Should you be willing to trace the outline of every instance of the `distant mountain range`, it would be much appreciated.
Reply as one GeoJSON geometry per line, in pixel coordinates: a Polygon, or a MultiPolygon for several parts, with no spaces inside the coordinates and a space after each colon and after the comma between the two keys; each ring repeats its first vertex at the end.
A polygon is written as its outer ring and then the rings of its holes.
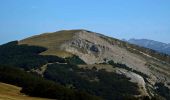
{"type": "Polygon", "coordinates": [[[165,53],[170,55],[170,42],[169,44],[156,41],[147,39],[129,39],[128,42],[134,44],[148,48],[155,50],[159,52],[165,53]]]}

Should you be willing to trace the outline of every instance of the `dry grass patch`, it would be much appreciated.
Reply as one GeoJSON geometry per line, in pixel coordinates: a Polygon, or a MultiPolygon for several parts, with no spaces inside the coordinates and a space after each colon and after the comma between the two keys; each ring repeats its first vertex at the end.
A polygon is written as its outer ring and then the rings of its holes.
{"type": "Polygon", "coordinates": [[[19,41],[19,44],[26,44],[35,46],[39,46],[47,48],[47,49],[49,49],[41,54],[48,55],[54,55],[62,57],[66,57],[71,56],[71,54],[67,52],[63,51],[60,50],[61,43],[62,45],[63,43],[72,39],[74,35],[74,33],[81,31],[79,30],[72,30],[68,31],[64,30],[65,31],[60,31],[52,33],[46,33],[39,35],[34,36],[29,38],[27,38],[23,40],[19,41]]]}
{"type": "Polygon", "coordinates": [[[49,100],[51,99],[38,98],[34,97],[30,97],[25,95],[21,93],[20,92],[21,88],[16,86],[3,83],[0,82],[0,100],[49,100]]]}

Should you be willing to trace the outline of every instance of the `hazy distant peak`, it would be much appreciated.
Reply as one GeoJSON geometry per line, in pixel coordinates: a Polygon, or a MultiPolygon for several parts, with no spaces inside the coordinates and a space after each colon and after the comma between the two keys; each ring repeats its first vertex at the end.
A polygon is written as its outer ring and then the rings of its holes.
{"type": "Polygon", "coordinates": [[[129,39],[128,42],[134,44],[148,48],[155,50],[159,52],[166,53],[166,54],[170,54],[170,44],[164,43],[158,41],[146,39],[129,39]]]}

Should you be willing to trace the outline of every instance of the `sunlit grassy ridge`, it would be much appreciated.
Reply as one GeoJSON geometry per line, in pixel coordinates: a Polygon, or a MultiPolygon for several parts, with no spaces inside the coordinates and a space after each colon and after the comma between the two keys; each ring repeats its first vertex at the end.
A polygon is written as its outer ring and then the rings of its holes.
{"type": "Polygon", "coordinates": [[[59,48],[61,44],[71,39],[74,35],[74,33],[81,31],[79,30],[74,30],[70,31],[62,30],[64,31],[60,31],[52,33],[47,33],[31,37],[23,40],[18,43],[23,44],[33,45],[40,46],[48,48],[49,49],[41,54],[48,55],[55,55],[63,57],[67,56],[71,56],[71,54],[65,51],[61,51],[59,48]]]}

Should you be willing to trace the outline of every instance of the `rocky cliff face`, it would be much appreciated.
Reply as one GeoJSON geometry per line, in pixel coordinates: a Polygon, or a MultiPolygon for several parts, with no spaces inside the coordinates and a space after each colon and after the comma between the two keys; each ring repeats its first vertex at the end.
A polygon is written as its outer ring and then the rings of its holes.
{"type": "MultiPolygon", "coordinates": [[[[170,82],[170,63],[162,60],[157,57],[145,52],[137,48],[134,48],[128,44],[128,45],[125,46],[123,41],[122,41],[112,38],[96,33],[84,30],[74,30],[68,31],[64,31],[56,33],[45,34],[45,38],[43,33],[42,35],[36,37],[36,41],[35,42],[35,37],[30,38],[20,41],[20,44],[25,44],[42,46],[48,48],[49,52],[51,49],[55,55],[59,54],[56,52],[61,51],[63,51],[73,55],[77,55],[89,65],[96,64],[104,63],[113,60],[113,61],[118,63],[127,65],[131,69],[130,71],[125,68],[117,68],[115,69],[117,73],[123,74],[131,78],[132,82],[138,83],[142,94],[145,95],[149,95],[148,92],[152,95],[152,90],[154,87],[155,83],[159,82],[163,82],[166,86],[170,88],[169,84],[170,82]],[[40,43],[37,42],[37,41],[39,37],[42,42],[40,43]],[[48,41],[48,46],[43,44],[46,44],[45,40],[46,41],[48,41]],[[52,38],[47,38],[49,34],[52,38]],[[65,36],[61,34],[65,32],[65,36]],[[67,39],[64,39],[66,35],[67,39]],[[60,37],[63,39],[58,39],[60,37]],[[146,75],[148,77],[143,77],[146,75]]],[[[104,68],[107,69],[107,67],[104,68]]]]}
{"type": "Polygon", "coordinates": [[[109,57],[106,57],[106,52],[111,51],[111,45],[107,42],[105,41],[101,38],[95,33],[91,33],[86,31],[79,31],[81,32],[74,33],[74,37],[69,41],[68,41],[61,45],[61,49],[66,51],[69,52],[70,52],[81,57],[86,63],[91,64],[103,62],[103,61],[105,58],[109,59],[109,57]]]}

